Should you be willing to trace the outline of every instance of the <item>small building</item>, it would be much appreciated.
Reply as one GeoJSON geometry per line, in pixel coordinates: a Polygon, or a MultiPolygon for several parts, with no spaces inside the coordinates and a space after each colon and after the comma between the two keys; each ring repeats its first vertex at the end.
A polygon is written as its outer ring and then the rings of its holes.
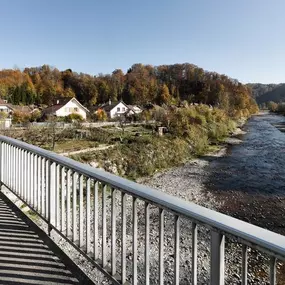
{"type": "Polygon", "coordinates": [[[0,112],[3,112],[7,114],[7,115],[10,114],[13,110],[11,104],[7,103],[7,101],[2,99],[0,99],[0,112]]]}
{"type": "Polygon", "coordinates": [[[89,110],[85,107],[75,98],[67,98],[63,97],[55,100],[53,105],[43,110],[43,115],[47,116],[51,115],[59,117],[65,117],[72,114],[80,114],[85,121],[87,117],[87,113],[89,113],[89,110]]]}
{"type": "Polygon", "coordinates": [[[142,109],[139,107],[135,105],[128,105],[129,111],[128,110],[128,115],[133,115],[138,114],[142,112],[142,109]]]}
{"type": "Polygon", "coordinates": [[[100,109],[105,111],[106,112],[108,117],[112,119],[117,118],[123,115],[131,115],[136,114],[142,112],[142,111],[138,106],[132,105],[128,105],[123,102],[123,101],[112,103],[110,100],[109,102],[98,106],[96,106],[96,108],[95,112],[96,112],[100,109]]]}

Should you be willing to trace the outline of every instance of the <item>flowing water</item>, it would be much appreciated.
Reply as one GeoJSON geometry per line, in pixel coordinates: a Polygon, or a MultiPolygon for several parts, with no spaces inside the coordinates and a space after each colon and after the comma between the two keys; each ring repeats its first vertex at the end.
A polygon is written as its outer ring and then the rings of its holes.
{"type": "Polygon", "coordinates": [[[228,155],[214,161],[210,165],[210,170],[211,174],[209,183],[213,189],[228,191],[228,190],[241,191],[248,193],[258,193],[268,195],[275,194],[279,196],[285,196],[285,133],[281,131],[285,131],[285,117],[271,114],[261,114],[250,119],[244,129],[248,133],[241,137],[243,143],[231,147],[228,151],[228,155]]]}
{"type": "Polygon", "coordinates": [[[222,203],[220,211],[246,221],[269,229],[285,235],[285,220],[283,219],[285,211],[285,117],[272,114],[264,113],[251,118],[243,128],[247,133],[241,137],[242,143],[230,147],[226,156],[212,160],[208,167],[209,176],[205,183],[206,189],[215,195],[217,200],[222,203]]]}

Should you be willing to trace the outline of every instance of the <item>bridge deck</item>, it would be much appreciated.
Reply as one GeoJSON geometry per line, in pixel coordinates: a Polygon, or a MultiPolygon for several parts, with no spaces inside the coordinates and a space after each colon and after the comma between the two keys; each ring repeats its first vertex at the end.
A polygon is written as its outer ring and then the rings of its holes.
{"type": "Polygon", "coordinates": [[[49,284],[47,285],[64,284],[68,285],[75,284],[83,284],[72,273],[67,267],[59,258],[51,247],[49,242],[43,240],[43,236],[41,230],[36,227],[14,206],[8,200],[1,192],[0,195],[0,284],[15,284],[19,285],[30,284],[49,284]]]}

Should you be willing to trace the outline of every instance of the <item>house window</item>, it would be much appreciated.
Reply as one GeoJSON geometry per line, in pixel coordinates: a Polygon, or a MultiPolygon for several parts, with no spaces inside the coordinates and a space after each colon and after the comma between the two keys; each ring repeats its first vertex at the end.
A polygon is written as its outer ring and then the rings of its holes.
{"type": "Polygon", "coordinates": [[[122,107],[122,111],[125,112],[125,107],[122,107]]]}
{"type": "Polygon", "coordinates": [[[76,107],[74,107],[74,112],[78,112],[80,110],[76,107]]]}
{"type": "Polygon", "coordinates": [[[117,112],[120,112],[120,107],[117,107],[117,112]]]}

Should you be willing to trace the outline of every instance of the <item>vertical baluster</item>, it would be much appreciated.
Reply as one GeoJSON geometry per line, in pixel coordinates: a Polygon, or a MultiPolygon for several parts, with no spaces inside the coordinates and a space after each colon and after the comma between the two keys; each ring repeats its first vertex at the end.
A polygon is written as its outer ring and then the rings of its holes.
{"type": "Polygon", "coordinates": [[[94,259],[97,260],[98,258],[98,189],[99,185],[97,181],[95,181],[94,184],[94,259]]]}
{"type": "Polygon", "coordinates": [[[49,233],[50,233],[52,228],[51,226],[55,226],[56,222],[56,189],[57,187],[56,182],[57,184],[56,177],[56,172],[57,168],[56,163],[49,160],[48,163],[49,173],[49,177],[48,182],[49,180],[48,187],[48,197],[47,195],[49,202],[49,222],[50,226],[49,229],[49,233]]]}
{"type": "Polygon", "coordinates": [[[10,186],[13,191],[13,179],[14,175],[13,170],[13,147],[11,144],[10,149],[10,172],[11,170],[10,179],[10,186]]]}
{"type": "Polygon", "coordinates": [[[24,184],[25,168],[25,155],[24,157],[25,151],[23,150],[21,150],[21,172],[20,170],[21,174],[21,198],[24,199],[24,188],[25,190],[24,184]]]}
{"type": "Polygon", "coordinates": [[[147,285],[149,285],[150,271],[149,257],[150,251],[149,243],[150,225],[149,215],[150,213],[150,206],[148,202],[145,202],[145,280],[146,278],[145,283],[147,285]]]}
{"type": "Polygon", "coordinates": [[[193,285],[197,285],[197,224],[193,222],[192,223],[192,283],[193,285]]]}
{"type": "Polygon", "coordinates": [[[6,143],[3,143],[3,173],[1,174],[2,176],[2,181],[5,185],[6,183],[7,169],[6,165],[7,167],[7,162],[6,157],[7,153],[6,152],[6,143]],[[5,172],[4,170],[5,168],[5,172]]]}
{"type": "Polygon", "coordinates": [[[103,185],[102,194],[102,263],[103,269],[106,265],[107,263],[106,254],[107,256],[106,249],[107,251],[106,236],[107,232],[106,225],[106,191],[107,186],[105,185],[103,185]]]}
{"type": "Polygon", "coordinates": [[[0,142],[0,191],[2,190],[3,176],[4,168],[3,157],[4,159],[3,148],[3,144],[1,140],[0,142]]]}
{"type": "Polygon", "coordinates": [[[90,215],[91,199],[90,194],[90,179],[88,176],[86,183],[86,253],[89,254],[90,252],[90,226],[91,222],[90,215]]]}
{"type": "Polygon", "coordinates": [[[37,177],[38,175],[37,182],[37,206],[36,210],[40,213],[41,213],[41,186],[42,182],[41,178],[42,180],[41,171],[41,158],[39,155],[37,158],[38,161],[37,162],[38,169],[37,167],[37,177]]]}
{"type": "Polygon", "coordinates": [[[60,192],[60,167],[59,163],[56,167],[56,186],[55,190],[56,194],[56,228],[59,229],[60,221],[60,208],[61,204],[60,197],[61,197],[60,192]]]}
{"type": "Polygon", "coordinates": [[[18,190],[15,187],[15,162],[14,164],[15,156],[15,148],[14,146],[10,147],[12,148],[12,163],[11,161],[12,166],[12,170],[11,185],[11,189],[16,192],[18,190]]]}
{"type": "Polygon", "coordinates": [[[42,158],[41,161],[41,212],[43,217],[45,217],[45,212],[46,214],[45,207],[45,182],[46,184],[45,177],[45,158],[42,158]]]}
{"type": "Polygon", "coordinates": [[[12,187],[14,191],[14,192],[18,194],[18,190],[16,186],[17,178],[16,173],[17,175],[16,170],[16,162],[15,164],[16,158],[16,148],[17,147],[13,146],[13,177],[12,181],[13,179],[12,187]]]}
{"type": "Polygon", "coordinates": [[[33,186],[34,192],[34,205],[33,205],[35,210],[37,210],[38,194],[38,187],[37,189],[38,181],[38,174],[37,176],[38,170],[38,163],[37,165],[38,159],[37,155],[34,155],[34,173],[33,171],[34,179],[34,188],[33,186]]]}
{"type": "Polygon", "coordinates": [[[121,235],[122,244],[121,247],[121,265],[122,283],[123,285],[126,281],[126,193],[122,192],[121,193],[121,235]]]}
{"type": "Polygon", "coordinates": [[[211,233],[211,284],[223,285],[224,283],[224,254],[225,240],[225,236],[218,232],[216,232],[212,230],[211,233]]]}
{"type": "Polygon", "coordinates": [[[45,208],[46,216],[45,214],[46,219],[48,219],[50,214],[49,211],[49,186],[48,188],[49,182],[49,165],[50,163],[48,159],[46,159],[45,164],[46,164],[45,171],[46,171],[45,174],[45,204],[46,210],[45,208]]]}
{"type": "Polygon", "coordinates": [[[77,241],[77,176],[78,176],[76,172],[74,172],[73,175],[73,184],[72,182],[73,188],[72,200],[73,202],[73,242],[76,243],[77,241]]]}
{"type": "Polygon", "coordinates": [[[11,184],[10,186],[11,172],[10,164],[11,156],[11,150],[10,145],[7,145],[7,148],[8,152],[7,150],[8,158],[7,156],[8,160],[8,166],[7,164],[8,172],[8,180],[7,178],[8,183],[7,183],[10,189],[11,184]]]}
{"type": "Polygon", "coordinates": [[[9,145],[9,169],[10,173],[9,178],[9,186],[11,190],[12,188],[12,174],[13,176],[12,169],[12,159],[13,161],[12,154],[12,147],[13,146],[9,145]]]}
{"type": "Polygon", "coordinates": [[[18,152],[18,148],[16,147],[14,147],[14,163],[15,177],[14,175],[15,179],[14,180],[15,190],[18,196],[20,194],[18,184],[19,174],[18,170],[19,164],[18,152]]]}
{"type": "Polygon", "coordinates": [[[62,167],[61,170],[61,232],[65,231],[64,230],[65,224],[65,214],[66,216],[65,209],[66,191],[66,178],[65,167],[62,167]]]}
{"type": "Polygon", "coordinates": [[[132,247],[133,254],[133,258],[132,263],[133,261],[132,269],[132,273],[133,277],[132,284],[136,285],[138,280],[137,279],[137,256],[138,258],[137,249],[137,225],[138,221],[137,210],[137,198],[135,197],[133,197],[133,233],[132,231],[133,239],[133,249],[132,247]]]}
{"type": "Polygon", "coordinates": [[[248,260],[247,247],[246,245],[242,245],[242,285],[247,285],[247,272],[248,264],[247,266],[248,260]]]}
{"type": "Polygon", "coordinates": [[[2,188],[2,182],[4,185],[5,181],[6,173],[7,170],[5,166],[6,166],[6,162],[5,157],[6,159],[6,154],[5,143],[1,143],[1,174],[0,172],[1,178],[1,187],[0,191],[2,188]]]}
{"type": "Polygon", "coordinates": [[[159,284],[162,285],[163,285],[164,281],[164,210],[160,208],[159,211],[159,284]]]}
{"type": "Polygon", "coordinates": [[[116,213],[116,191],[113,187],[111,190],[111,232],[111,274],[114,276],[116,273],[116,213]]]}
{"type": "Polygon", "coordinates": [[[69,239],[71,235],[71,225],[70,221],[71,201],[71,191],[70,187],[71,185],[70,180],[71,172],[69,169],[67,172],[67,195],[66,199],[67,203],[66,220],[66,234],[69,239]]]}
{"type": "Polygon", "coordinates": [[[79,247],[82,248],[83,246],[84,233],[83,224],[83,190],[83,175],[80,175],[79,180],[79,247]]]}
{"type": "Polygon", "coordinates": [[[8,185],[8,177],[9,173],[8,164],[8,146],[9,145],[5,144],[5,163],[6,169],[5,174],[6,172],[5,179],[5,184],[8,185]]]}
{"type": "Polygon", "coordinates": [[[10,175],[9,179],[10,177],[10,181],[9,185],[10,183],[10,188],[13,189],[12,181],[13,175],[13,146],[10,145],[10,175]]]}
{"type": "Polygon", "coordinates": [[[180,247],[180,220],[179,216],[175,215],[174,220],[174,284],[179,285],[179,275],[180,255],[179,251],[180,247]]]}
{"type": "Polygon", "coordinates": [[[30,182],[31,174],[31,156],[29,152],[27,152],[27,192],[26,201],[28,205],[30,205],[31,197],[31,180],[30,182]]]}
{"type": "Polygon", "coordinates": [[[17,195],[19,195],[19,188],[17,187],[18,185],[18,165],[17,161],[18,163],[17,154],[17,147],[14,147],[14,163],[13,161],[14,167],[14,188],[17,195]]]}
{"type": "Polygon", "coordinates": [[[12,176],[11,165],[11,155],[12,157],[11,145],[8,145],[9,149],[9,186],[11,189],[11,180],[12,176]]]}
{"type": "Polygon", "coordinates": [[[276,258],[272,256],[270,260],[270,285],[276,285],[276,258]]]}
{"type": "Polygon", "coordinates": [[[28,186],[27,188],[28,180],[28,153],[29,152],[25,151],[24,162],[25,160],[24,173],[24,188],[25,186],[24,193],[24,201],[27,202],[28,196],[28,186]]]}
{"type": "Polygon", "coordinates": [[[33,209],[34,197],[34,157],[33,153],[30,153],[30,165],[31,163],[30,170],[30,204],[33,209]]]}

